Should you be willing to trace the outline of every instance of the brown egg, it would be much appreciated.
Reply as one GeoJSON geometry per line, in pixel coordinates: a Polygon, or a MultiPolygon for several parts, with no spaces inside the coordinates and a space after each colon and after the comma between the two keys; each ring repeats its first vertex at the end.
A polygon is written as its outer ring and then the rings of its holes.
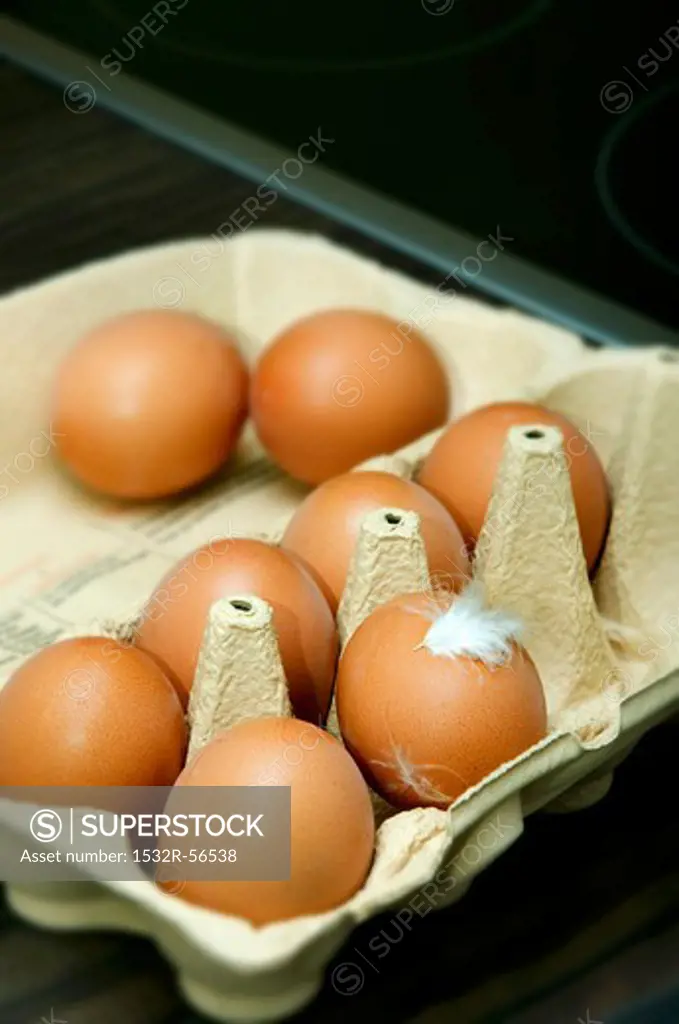
{"type": "Polygon", "coordinates": [[[291,786],[291,875],[287,881],[184,881],[179,894],[184,900],[228,914],[245,918],[258,925],[308,914],[322,913],[346,902],[363,884],[371,866],[374,844],[374,820],[369,792],[354,762],[336,739],[313,725],[286,718],[263,718],[238,725],[217,737],[201,750],[178,779],[177,786],[291,786]]]}
{"type": "Polygon", "coordinates": [[[367,513],[388,506],[416,512],[421,518],[421,529],[427,552],[430,573],[439,586],[453,590],[459,589],[469,575],[469,564],[462,536],[454,520],[438,500],[417,484],[389,473],[361,471],[345,474],[327,481],[307,496],[289,523],[282,540],[282,547],[300,556],[317,575],[334,610],[339,604],[362,521],[367,513]]]}
{"type": "Polygon", "coordinates": [[[218,325],[196,315],[182,312],[146,310],[118,317],[99,326],[78,343],[66,357],[57,374],[52,401],[52,418],[59,456],[74,475],[87,486],[109,496],[126,499],[151,499],[172,495],[204,480],[222,465],[234,449],[246,416],[248,374],[237,348],[218,325]]]}
{"type": "Polygon", "coordinates": [[[449,386],[444,368],[432,348],[410,323],[401,326],[384,315],[368,311],[340,309],[314,314],[295,323],[272,341],[260,358],[253,375],[251,390],[251,412],[259,438],[273,459],[292,476],[314,485],[348,470],[372,456],[393,451],[446,422],[449,405],[449,386]]]}
{"type": "Polygon", "coordinates": [[[478,408],[451,424],[441,436],[426,459],[417,480],[438,498],[455,518],[469,545],[473,545],[480,534],[490,499],[495,478],[502,457],[507,431],[514,426],[541,424],[555,426],[562,431],[584,551],[590,572],[595,566],[603,547],[610,515],[610,501],[605,473],[594,448],[573,424],[563,416],[538,405],[522,402],[503,402],[478,408]]]}
{"type": "Polygon", "coordinates": [[[168,786],[173,784],[182,769],[187,737],[183,712],[171,681],[152,658],[140,651],[107,638],[85,637],[58,642],[37,652],[15,672],[0,693],[0,785],[27,786],[168,786]]]}
{"type": "Polygon", "coordinates": [[[515,640],[517,625],[514,619],[486,609],[471,591],[435,599],[425,594],[403,595],[378,608],[365,620],[349,640],[340,661],[337,680],[337,708],[342,737],[369,785],[396,807],[437,806],[443,808],[503,764],[516,757],[544,737],[547,725],[546,706],[540,679],[526,651],[515,640]]]}
{"type": "Polygon", "coordinates": [[[199,548],[176,565],[158,585],[145,609],[137,637],[138,645],[156,657],[175,679],[181,699],[186,703],[191,688],[210,607],[217,599],[233,595],[251,594],[264,600],[273,608],[273,620],[293,707],[298,716],[315,722],[324,721],[328,711],[338,650],[338,640],[335,621],[320,588],[297,557],[260,540],[223,538],[199,548]]]}

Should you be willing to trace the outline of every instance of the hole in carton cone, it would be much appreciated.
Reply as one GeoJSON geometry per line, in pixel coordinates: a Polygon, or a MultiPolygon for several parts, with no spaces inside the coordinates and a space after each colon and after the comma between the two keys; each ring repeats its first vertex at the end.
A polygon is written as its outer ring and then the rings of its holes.
{"type": "Polygon", "coordinates": [[[527,430],[524,434],[525,439],[536,440],[541,439],[545,436],[543,431],[538,429],[533,429],[527,430]]]}
{"type": "Polygon", "coordinates": [[[403,518],[398,514],[389,512],[385,514],[385,521],[390,525],[396,526],[401,524],[403,518]]]}
{"type": "Polygon", "coordinates": [[[229,602],[233,608],[240,612],[247,613],[252,613],[253,607],[251,603],[245,600],[239,599],[234,599],[229,602]]]}
{"type": "Polygon", "coordinates": [[[658,357],[660,362],[669,363],[679,363],[679,352],[670,349],[666,349],[661,351],[658,357]]]}

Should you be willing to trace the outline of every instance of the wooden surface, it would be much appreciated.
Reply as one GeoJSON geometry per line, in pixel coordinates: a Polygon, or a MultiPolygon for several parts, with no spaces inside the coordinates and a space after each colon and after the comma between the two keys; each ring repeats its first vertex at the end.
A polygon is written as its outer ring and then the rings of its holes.
{"type": "MultiPolygon", "coordinates": [[[[645,739],[617,774],[614,790],[602,804],[573,816],[533,816],[520,842],[482,877],[458,906],[414,922],[411,932],[399,933],[398,922],[388,915],[360,927],[330,967],[327,986],[318,1001],[298,1018],[297,1024],[359,1020],[419,1024],[595,1024],[675,1024],[679,1017],[675,975],[679,948],[679,816],[675,796],[677,725],[666,725],[645,739]],[[390,949],[380,960],[371,950],[384,944],[372,941],[382,933],[390,949]],[[349,975],[354,978],[354,994],[337,992],[349,975]],[[632,1004],[651,997],[654,1003],[636,1010],[632,1004]]],[[[90,260],[141,245],[214,231],[253,190],[250,184],[131,127],[97,108],[80,117],[65,110],[60,92],[6,66],[0,68],[0,240],[0,293],[90,260]]],[[[148,942],[117,935],[52,935],[31,929],[5,909],[0,910],[0,1024],[37,1024],[43,1019],[79,1024],[195,1024],[201,1019],[181,1002],[170,970],[148,942]]],[[[438,276],[307,210],[279,198],[261,223],[317,231],[432,283],[438,276]]]]}

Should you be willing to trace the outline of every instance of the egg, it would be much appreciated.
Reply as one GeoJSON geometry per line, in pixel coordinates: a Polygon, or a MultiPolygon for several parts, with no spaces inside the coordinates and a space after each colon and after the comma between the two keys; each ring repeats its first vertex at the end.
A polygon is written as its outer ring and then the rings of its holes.
{"type": "Polygon", "coordinates": [[[424,337],[408,322],[399,323],[381,314],[365,310],[337,309],[313,314],[289,326],[270,343],[258,361],[253,374],[250,400],[252,417],[259,439],[274,461],[295,478],[314,485],[346,471],[370,457],[395,450],[446,422],[449,406],[449,384],[443,365],[424,337]]]}
{"type": "Polygon", "coordinates": [[[338,719],[343,740],[372,788],[394,806],[403,809],[426,806],[447,807],[465,791],[542,739],[548,726],[544,690],[532,660],[516,638],[520,626],[512,617],[486,609],[473,588],[460,595],[432,596],[422,593],[400,596],[376,609],[353,633],[340,660],[336,686],[338,719]]]}
{"type": "Polygon", "coordinates": [[[182,701],[186,704],[193,683],[199,652],[211,604],[220,598],[232,595],[254,594],[272,606],[273,620],[293,708],[298,716],[315,722],[324,721],[328,711],[338,650],[338,636],[335,622],[325,597],[309,572],[295,556],[260,540],[240,538],[222,538],[203,546],[181,560],[161,581],[144,609],[136,636],[138,645],[156,657],[174,678],[182,701]]]}
{"type": "Polygon", "coordinates": [[[176,887],[169,883],[167,889],[193,904],[247,919],[256,925],[330,910],[347,901],[363,885],[372,863],[375,833],[371,799],[360,772],[340,743],[321,729],[294,719],[269,717],[241,723],[210,741],[191,761],[177,781],[177,786],[289,786],[291,791],[291,871],[288,881],[226,881],[186,880],[176,887]]]}
{"type": "Polygon", "coordinates": [[[228,458],[236,445],[247,411],[248,372],[235,345],[221,327],[191,312],[145,310],[117,317],[100,325],[77,343],[59,367],[52,391],[52,421],[58,454],[65,466],[86,486],[105,495],[122,499],[154,499],[176,494],[212,475],[228,458]]]}
{"type": "Polygon", "coordinates": [[[89,636],[61,641],[38,651],[17,669],[0,692],[0,786],[171,786],[183,767],[187,735],[182,707],[171,682],[154,659],[136,649],[107,638],[89,636]]]}
{"type": "Polygon", "coordinates": [[[524,402],[503,402],[480,407],[452,423],[440,437],[424,462],[418,476],[418,482],[437,497],[455,518],[470,546],[478,539],[487,511],[496,474],[501,461],[507,433],[512,426],[540,424],[558,427],[563,433],[566,458],[568,463],[575,507],[579,523],[585,557],[590,571],[595,568],[604,544],[610,516],[610,499],[604,469],[593,446],[567,418],[541,406],[524,402]]]}
{"type": "Polygon", "coordinates": [[[421,530],[427,554],[430,573],[440,586],[446,585],[448,589],[459,589],[469,575],[469,562],[461,533],[454,520],[440,502],[417,484],[385,472],[360,471],[344,474],[322,484],[306,497],[288,524],[281,542],[283,548],[301,557],[316,574],[333,609],[339,604],[362,521],[367,513],[385,507],[393,507],[416,512],[421,518],[421,530]]]}

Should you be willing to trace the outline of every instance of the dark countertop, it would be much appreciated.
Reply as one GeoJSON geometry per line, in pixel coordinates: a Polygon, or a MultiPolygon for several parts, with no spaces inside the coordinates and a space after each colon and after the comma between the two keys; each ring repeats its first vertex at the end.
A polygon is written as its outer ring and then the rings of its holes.
{"type": "MultiPolygon", "coordinates": [[[[571,816],[537,815],[528,820],[524,837],[479,879],[459,905],[417,921],[410,933],[398,935],[388,915],[361,926],[334,962],[361,965],[363,981],[355,995],[341,996],[329,983],[317,1002],[297,1018],[299,1024],[347,1019],[426,1024],[596,1024],[675,1024],[679,1017],[676,966],[679,949],[679,822],[672,784],[676,774],[677,724],[669,724],[647,736],[618,771],[612,793],[598,806],[571,816]],[[365,961],[370,941],[383,930],[391,949],[382,960],[365,961]]],[[[252,191],[251,184],[126,124],[97,108],[78,116],[65,109],[60,92],[4,65],[0,70],[0,234],[3,256],[0,268],[0,293],[90,260],[184,235],[211,234],[252,191]]],[[[37,1024],[41,1019],[80,1024],[196,1024],[202,1019],[186,1008],[174,986],[172,974],[149,943],[120,935],[55,935],[36,931],[0,908],[0,1019],[3,1024],[37,1024]]],[[[269,210],[262,223],[318,232],[424,280],[437,282],[437,275],[281,197],[269,210]]]]}

